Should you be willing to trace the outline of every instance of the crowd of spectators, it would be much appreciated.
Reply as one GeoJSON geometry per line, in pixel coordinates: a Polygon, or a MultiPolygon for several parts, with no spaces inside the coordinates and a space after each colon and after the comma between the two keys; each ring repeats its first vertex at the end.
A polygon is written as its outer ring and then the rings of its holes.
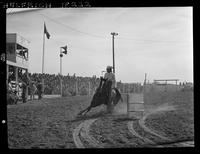
{"type": "MultiPolygon", "coordinates": [[[[84,77],[76,76],[75,74],[71,76],[69,74],[66,76],[62,76],[53,74],[49,74],[33,73],[34,74],[29,73],[31,80],[36,82],[42,79],[44,79],[44,94],[49,95],[56,95],[60,94],[60,79],[62,79],[62,87],[63,95],[67,96],[82,95],[93,95],[100,82],[100,77],[92,76],[94,77],[84,77]]],[[[143,90],[141,83],[125,83],[117,82],[117,87],[120,91],[122,93],[138,93],[142,92],[142,88],[143,90]]]]}
{"type": "Polygon", "coordinates": [[[70,95],[72,96],[77,95],[86,95],[93,94],[98,86],[100,81],[100,78],[95,77],[97,76],[89,77],[81,77],[73,75],[72,76],[68,75],[67,76],[63,76],[52,74],[46,74],[36,73],[30,74],[29,72],[29,75],[32,81],[36,81],[39,80],[44,79],[44,94],[49,95],[53,95],[60,94],[60,79],[62,79],[62,87],[63,95],[67,96],[70,95]]]}

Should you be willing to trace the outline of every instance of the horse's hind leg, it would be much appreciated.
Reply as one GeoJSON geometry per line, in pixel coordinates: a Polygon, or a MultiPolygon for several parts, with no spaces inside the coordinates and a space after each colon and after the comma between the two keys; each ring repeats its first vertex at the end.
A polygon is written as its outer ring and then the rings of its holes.
{"type": "Polygon", "coordinates": [[[82,115],[82,113],[86,111],[86,109],[85,109],[81,111],[76,115],[82,115]]]}
{"type": "Polygon", "coordinates": [[[90,105],[87,109],[87,110],[84,115],[86,115],[86,113],[88,113],[91,109],[92,107],[90,105]]]}
{"type": "Polygon", "coordinates": [[[90,108],[90,106],[85,109],[79,112],[78,115],[81,115],[90,108]]]}

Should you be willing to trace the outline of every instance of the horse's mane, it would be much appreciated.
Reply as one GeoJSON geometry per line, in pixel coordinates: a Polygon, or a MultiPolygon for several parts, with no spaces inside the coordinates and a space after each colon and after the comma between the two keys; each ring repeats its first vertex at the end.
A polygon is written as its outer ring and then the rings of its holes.
{"type": "Polygon", "coordinates": [[[102,87],[102,91],[105,93],[107,93],[111,90],[112,82],[113,81],[110,81],[106,80],[103,85],[102,87]]]}

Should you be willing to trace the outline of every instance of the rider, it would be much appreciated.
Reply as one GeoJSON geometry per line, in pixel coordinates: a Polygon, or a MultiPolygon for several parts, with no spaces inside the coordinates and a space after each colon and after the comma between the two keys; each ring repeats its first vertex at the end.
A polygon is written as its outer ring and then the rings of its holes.
{"type": "Polygon", "coordinates": [[[106,71],[107,69],[107,71],[104,76],[104,79],[107,79],[108,81],[112,81],[111,89],[112,87],[112,89],[116,87],[116,84],[115,75],[116,74],[112,73],[112,66],[107,66],[106,71]]]}
{"type": "Polygon", "coordinates": [[[111,81],[112,82],[111,89],[110,89],[108,94],[109,98],[107,109],[107,111],[111,113],[113,109],[112,110],[111,103],[112,103],[110,99],[111,99],[112,94],[116,93],[115,92],[114,88],[116,87],[116,82],[115,75],[116,74],[112,73],[112,67],[111,66],[107,66],[106,71],[107,69],[107,71],[104,76],[104,79],[108,81],[111,81]]]}

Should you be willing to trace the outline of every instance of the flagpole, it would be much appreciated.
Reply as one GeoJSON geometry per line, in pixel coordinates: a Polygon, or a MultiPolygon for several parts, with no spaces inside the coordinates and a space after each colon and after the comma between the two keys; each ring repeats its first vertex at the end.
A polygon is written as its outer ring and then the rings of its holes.
{"type": "MultiPolygon", "coordinates": [[[[44,72],[44,59],[45,45],[45,34],[43,30],[43,50],[42,63],[42,75],[44,72]]],[[[42,90],[44,93],[44,76],[42,79],[42,90]]],[[[44,24],[45,26],[45,23],[44,24]]]]}
{"type": "Polygon", "coordinates": [[[61,90],[60,88],[61,92],[60,90],[61,94],[61,98],[62,96],[62,55],[61,57],[62,53],[62,50],[60,46],[60,86],[61,90]]]}
{"type": "Polygon", "coordinates": [[[45,44],[45,33],[43,31],[43,51],[42,64],[42,75],[44,72],[44,58],[45,44]]]}

